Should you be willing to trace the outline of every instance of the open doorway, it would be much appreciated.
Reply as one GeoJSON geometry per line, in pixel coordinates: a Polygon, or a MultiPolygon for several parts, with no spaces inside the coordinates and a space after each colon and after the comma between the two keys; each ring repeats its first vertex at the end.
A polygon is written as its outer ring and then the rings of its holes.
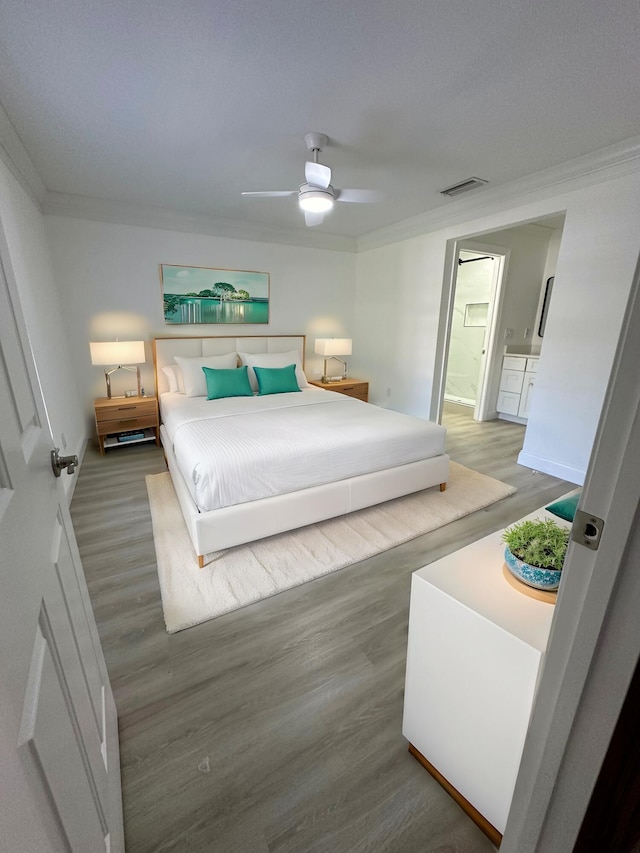
{"type": "Polygon", "coordinates": [[[484,420],[492,414],[493,407],[489,405],[487,389],[491,355],[496,339],[496,325],[499,314],[500,296],[508,252],[493,246],[488,247],[464,243],[456,247],[453,276],[452,309],[443,396],[444,401],[461,405],[468,408],[475,420],[484,420]]]}
{"type": "MultiPolygon", "coordinates": [[[[482,234],[449,240],[446,253],[431,410],[432,419],[441,421],[444,404],[455,407],[461,414],[467,413],[469,420],[483,421],[496,419],[511,420],[526,427],[530,412],[522,404],[523,415],[514,415],[513,408],[502,405],[505,356],[518,356],[523,365],[540,357],[543,344],[540,319],[545,302],[546,282],[554,275],[561,242],[564,213],[558,213],[529,222],[482,234]],[[485,327],[465,326],[465,322],[484,322],[484,309],[476,306],[486,300],[481,286],[475,287],[485,266],[484,294],[490,265],[494,268],[494,289],[488,305],[485,327]],[[474,334],[474,346],[480,349],[470,370],[461,366],[466,356],[459,356],[459,331],[464,335],[461,346],[466,347],[474,334]],[[466,372],[467,377],[476,375],[475,392],[461,375],[466,372]],[[480,260],[487,257],[495,261],[480,260]]],[[[523,394],[521,389],[507,388],[513,398],[515,391],[534,404],[536,396],[523,394]]]]}

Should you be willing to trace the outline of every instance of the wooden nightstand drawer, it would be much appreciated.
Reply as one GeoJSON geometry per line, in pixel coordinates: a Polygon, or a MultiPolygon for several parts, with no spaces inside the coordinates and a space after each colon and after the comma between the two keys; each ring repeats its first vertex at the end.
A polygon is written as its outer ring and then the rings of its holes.
{"type": "Polygon", "coordinates": [[[157,401],[156,397],[135,397],[131,398],[101,398],[94,401],[94,406],[97,436],[101,454],[105,453],[105,446],[114,447],[128,446],[132,443],[155,441],[159,446],[159,421],[157,401]],[[132,433],[140,432],[141,436],[131,441],[118,443],[116,436],[120,433],[132,433]]]}
{"type": "Polygon", "coordinates": [[[135,402],[130,402],[125,399],[119,400],[108,400],[106,404],[101,401],[96,401],[95,410],[97,423],[118,421],[141,417],[150,417],[155,418],[157,413],[157,403],[155,398],[140,400],[137,397],[135,402]]]}
{"type": "Polygon", "coordinates": [[[323,389],[332,391],[346,395],[363,401],[368,403],[368,382],[354,379],[347,379],[334,382],[324,383],[321,381],[311,381],[310,384],[323,389]]]}
{"type": "Polygon", "coordinates": [[[154,413],[150,415],[127,418],[115,421],[102,421],[97,423],[98,434],[103,435],[140,429],[147,427],[155,427],[157,424],[157,419],[154,413]]]}
{"type": "Polygon", "coordinates": [[[368,397],[368,383],[360,382],[353,384],[343,385],[340,389],[336,389],[342,394],[367,401],[368,397]]]}

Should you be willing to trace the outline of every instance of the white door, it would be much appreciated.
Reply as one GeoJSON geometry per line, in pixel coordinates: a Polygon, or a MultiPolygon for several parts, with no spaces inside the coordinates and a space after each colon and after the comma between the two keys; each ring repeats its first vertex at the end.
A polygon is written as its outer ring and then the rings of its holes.
{"type": "Polygon", "coordinates": [[[62,486],[53,473],[49,456],[53,446],[42,396],[9,262],[4,235],[0,232],[0,781],[0,847],[1,851],[97,853],[124,851],[116,711],[62,486]]]}
{"type": "MultiPolygon", "coordinates": [[[[640,656],[640,413],[640,335],[640,266],[638,263],[579,506],[587,515],[574,520],[574,530],[597,538],[596,521],[605,520],[597,551],[586,547],[579,540],[570,542],[552,625],[550,641],[525,744],[512,805],[500,853],[526,853],[573,850],[597,778],[640,656]]],[[[628,813],[618,819],[632,821],[635,815],[628,813]]]]}
{"type": "Polygon", "coordinates": [[[496,409],[491,399],[495,392],[491,387],[492,366],[498,362],[498,348],[501,343],[498,338],[497,332],[503,296],[503,290],[508,254],[507,250],[499,251],[494,250],[493,255],[495,259],[494,264],[488,315],[482,349],[482,356],[479,375],[479,388],[477,402],[474,411],[474,419],[480,421],[487,420],[496,409]]]}

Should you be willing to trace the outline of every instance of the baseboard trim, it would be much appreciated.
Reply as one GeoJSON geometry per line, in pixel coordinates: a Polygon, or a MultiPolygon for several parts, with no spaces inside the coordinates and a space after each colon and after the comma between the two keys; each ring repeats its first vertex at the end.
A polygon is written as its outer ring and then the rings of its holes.
{"type": "Polygon", "coordinates": [[[517,459],[518,464],[536,471],[560,478],[581,487],[584,483],[586,472],[556,462],[521,451],[517,459]]]}
{"type": "Polygon", "coordinates": [[[491,841],[495,846],[499,848],[502,840],[502,834],[452,785],[448,781],[410,742],[409,745],[409,753],[415,757],[416,759],[457,803],[491,841]]]}
{"type": "Polygon", "coordinates": [[[497,413],[498,420],[499,419],[505,420],[514,423],[527,426],[528,420],[529,419],[503,413],[497,413]]]}
{"type": "Polygon", "coordinates": [[[79,461],[75,473],[71,477],[63,479],[65,497],[67,501],[67,505],[70,506],[73,498],[80,470],[84,457],[88,442],[86,435],[82,441],[77,453],[78,459],[79,461]]]}
{"type": "Polygon", "coordinates": [[[476,402],[468,398],[464,398],[454,395],[450,395],[445,393],[444,397],[444,401],[449,403],[456,404],[471,408],[475,408],[476,402]]]}

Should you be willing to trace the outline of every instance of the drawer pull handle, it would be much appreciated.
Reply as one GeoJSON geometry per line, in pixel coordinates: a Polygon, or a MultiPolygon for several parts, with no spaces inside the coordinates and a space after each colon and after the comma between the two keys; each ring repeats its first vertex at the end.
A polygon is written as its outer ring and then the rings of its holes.
{"type": "Polygon", "coordinates": [[[132,405],[128,406],[122,406],[118,407],[118,411],[124,411],[135,410],[136,406],[135,405],[132,405]]]}

